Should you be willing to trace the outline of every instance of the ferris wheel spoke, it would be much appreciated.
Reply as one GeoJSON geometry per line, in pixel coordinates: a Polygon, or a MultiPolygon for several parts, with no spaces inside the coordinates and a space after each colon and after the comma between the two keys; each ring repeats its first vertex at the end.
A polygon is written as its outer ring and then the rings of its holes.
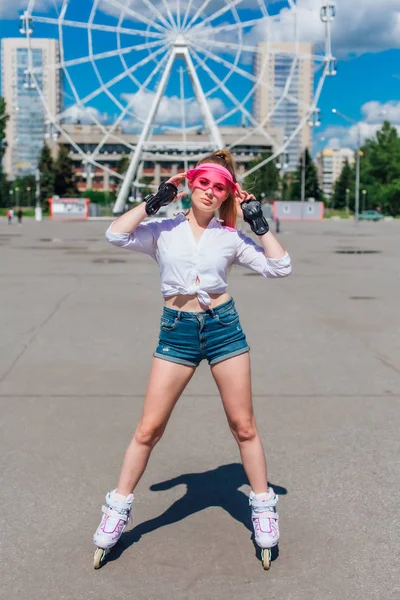
{"type": "MultiPolygon", "coordinates": [[[[128,73],[132,73],[152,60],[161,53],[165,51],[164,47],[152,53],[139,62],[135,64],[127,70],[105,83],[99,86],[97,89],[86,96],[81,100],[81,104],[84,105],[88,102],[92,100],[100,94],[104,92],[114,85],[122,80],[130,74],[128,73]]],[[[59,114],[62,118],[63,113],[59,114]]]]}
{"type": "Polygon", "coordinates": [[[199,64],[224,93],[235,106],[236,108],[221,117],[220,121],[226,120],[229,116],[238,110],[250,120],[250,121],[256,128],[268,141],[274,145],[276,142],[268,132],[260,127],[258,122],[249,111],[245,108],[244,103],[247,100],[240,102],[234,95],[225,85],[222,80],[218,78],[212,70],[208,66],[198,55],[195,51],[192,51],[197,64],[199,64]]]}
{"type": "MultiPolygon", "coordinates": [[[[90,25],[86,22],[78,21],[63,20],[61,25],[68,27],[96,30],[114,33],[121,33],[129,35],[158,38],[159,39],[164,39],[164,34],[162,33],[152,32],[144,30],[119,27],[96,24],[94,23],[90,25]]],[[[57,19],[48,17],[35,16],[34,21],[46,24],[50,24],[58,26],[61,22],[57,19]]]]}
{"type": "MultiPolygon", "coordinates": [[[[325,56],[299,52],[295,53],[291,50],[286,51],[283,49],[278,49],[271,48],[267,51],[272,55],[279,55],[296,57],[300,60],[315,60],[318,62],[325,62],[325,56]]],[[[207,39],[207,47],[213,46],[223,48],[237,49],[239,50],[251,52],[259,52],[260,48],[256,45],[252,46],[248,45],[244,45],[238,44],[234,42],[224,42],[215,40],[207,39]]],[[[188,36],[189,41],[192,39],[188,36]]]]}
{"type": "Polygon", "coordinates": [[[165,28],[151,20],[146,17],[133,9],[132,8],[120,3],[118,0],[103,0],[113,6],[122,10],[124,14],[128,14],[134,17],[141,22],[146,24],[159,30],[163,32],[165,31],[165,28]]]}
{"type": "Polygon", "coordinates": [[[212,0],[204,0],[202,5],[198,8],[193,16],[185,28],[185,30],[189,29],[191,26],[197,19],[205,9],[210,2],[212,0]]]}
{"type": "MultiPolygon", "coordinates": [[[[225,48],[236,50],[252,52],[257,52],[258,50],[257,46],[253,46],[231,42],[219,42],[215,40],[207,39],[207,47],[212,47],[214,46],[220,48],[225,48]]],[[[189,42],[191,39],[189,36],[189,42]]]]}
{"type": "MultiPolygon", "coordinates": [[[[276,150],[274,150],[272,154],[263,160],[254,167],[250,169],[243,174],[243,177],[246,177],[273,160],[283,153],[287,149],[290,144],[296,137],[304,125],[307,119],[306,115],[300,122],[290,135],[286,140],[283,145],[276,150]]],[[[242,142],[235,141],[235,143],[230,145],[228,148],[229,149],[242,142]]],[[[246,139],[250,136],[246,135],[246,139]]]]}
{"type": "MultiPolygon", "coordinates": [[[[241,21],[226,25],[217,26],[212,29],[213,33],[217,33],[225,31],[230,31],[238,29],[245,29],[245,28],[260,24],[260,19],[254,19],[246,21],[241,21]]],[[[203,23],[196,25],[196,29],[202,26],[203,23]]]]}
{"type": "Polygon", "coordinates": [[[59,15],[60,14],[59,7],[57,3],[57,0],[52,0],[52,3],[56,13],[59,15]]]}
{"type": "MultiPolygon", "coordinates": [[[[257,45],[253,46],[243,44],[243,45],[232,42],[221,42],[214,40],[207,39],[207,47],[213,46],[223,48],[236,49],[244,51],[253,52],[257,53],[260,49],[257,45]]],[[[277,50],[271,47],[268,52],[272,55],[279,55],[290,56],[295,57],[301,60],[310,60],[325,61],[325,57],[306,53],[295,53],[292,51],[277,50]]],[[[191,39],[189,36],[189,41],[191,39]]]]}
{"type": "Polygon", "coordinates": [[[163,3],[165,8],[170,22],[170,27],[168,28],[172,29],[171,28],[176,30],[176,24],[169,5],[168,0],[162,0],[163,3]]]}
{"type": "Polygon", "coordinates": [[[143,0],[144,4],[153,12],[164,25],[167,29],[171,29],[171,23],[167,21],[167,20],[153,3],[149,0],[143,0]]]}
{"type": "MultiPolygon", "coordinates": [[[[81,101],[71,78],[67,69],[64,69],[65,76],[71,88],[75,102],[75,106],[85,111],[86,107],[81,104],[81,101]]],[[[49,117],[49,120],[59,131],[60,129],[59,121],[62,119],[63,114],[56,115],[54,118],[50,113],[47,106],[46,107],[47,113],[49,117]]],[[[59,26],[60,42],[60,52],[61,60],[64,61],[64,50],[62,42],[63,38],[62,28],[59,26]]],[[[97,119],[95,114],[92,112],[91,117],[92,119],[104,134],[106,130],[102,123],[97,119]]],[[[42,99],[42,91],[40,87],[36,83],[36,87],[42,99]]],[[[68,113],[71,109],[71,107],[64,112],[67,117],[68,113]]],[[[66,135],[63,130],[63,135],[66,135]]]]}
{"type": "Polygon", "coordinates": [[[107,141],[124,118],[131,108],[134,102],[134,96],[140,93],[150,84],[152,80],[163,66],[168,59],[169,55],[166,53],[162,59],[158,62],[156,66],[142,84],[141,84],[136,92],[127,104],[122,110],[118,118],[114,123],[110,130],[108,130],[91,155],[91,156],[95,156],[107,141]]]}
{"type": "MultiPolygon", "coordinates": [[[[238,74],[258,85],[267,89],[271,89],[276,91],[281,89],[269,84],[265,81],[260,80],[255,76],[234,64],[230,62],[218,55],[209,51],[202,45],[198,42],[196,43],[192,42],[192,45],[198,48],[202,53],[206,55],[215,62],[223,64],[228,68],[232,69],[238,74]]],[[[285,96],[288,100],[298,105],[302,105],[301,104],[298,99],[292,96],[288,93],[286,93],[285,96]]]]}
{"type": "MultiPolygon", "coordinates": [[[[208,17],[207,17],[199,24],[195,25],[192,29],[193,30],[203,26],[207,23],[212,23],[215,19],[224,14],[228,11],[233,9],[236,5],[241,3],[244,0],[233,0],[227,5],[226,5],[222,8],[208,17]]],[[[208,4],[209,0],[205,0],[208,4]]]]}
{"type": "Polygon", "coordinates": [[[28,5],[26,9],[26,11],[29,15],[31,14],[33,9],[34,3],[35,0],[29,0],[28,5]]]}
{"type": "Polygon", "coordinates": [[[189,17],[193,2],[193,0],[189,0],[188,4],[187,5],[184,17],[182,23],[181,28],[184,29],[185,29],[186,24],[189,17]]]}
{"type": "MultiPolygon", "coordinates": [[[[72,59],[64,62],[60,62],[53,65],[48,65],[46,68],[50,70],[80,65],[90,62],[94,60],[99,60],[130,53],[132,52],[144,50],[162,45],[165,43],[160,40],[158,41],[152,42],[128,47],[98,54],[89,54],[88,56],[76,59],[72,59]]],[[[33,72],[38,73],[43,72],[44,66],[33,68],[33,72]]]]}

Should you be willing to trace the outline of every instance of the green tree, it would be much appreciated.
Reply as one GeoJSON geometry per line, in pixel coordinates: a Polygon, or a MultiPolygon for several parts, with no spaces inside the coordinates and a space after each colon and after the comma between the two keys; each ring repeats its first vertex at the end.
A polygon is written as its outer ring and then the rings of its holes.
{"type": "Polygon", "coordinates": [[[154,195],[155,191],[152,187],[150,187],[153,182],[153,177],[151,176],[143,176],[140,181],[140,183],[144,184],[143,187],[139,188],[143,198],[148,195],[153,193],[154,195]]]}
{"type": "Polygon", "coordinates": [[[66,146],[60,146],[57,158],[54,165],[55,175],[55,183],[54,187],[55,194],[61,197],[78,197],[78,192],[76,184],[74,164],[72,160],[69,156],[68,150],[66,146]]]}
{"type": "Polygon", "coordinates": [[[8,206],[9,202],[9,185],[7,181],[7,178],[3,170],[3,160],[7,145],[6,140],[6,127],[9,117],[6,110],[6,104],[4,98],[0,97],[0,204],[3,206],[8,206]]]}
{"type": "Polygon", "coordinates": [[[127,154],[123,154],[123,155],[120,159],[117,164],[117,168],[116,169],[118,174],[123,175],[125,174],[129,166],[130,162],[129,155],[127,154]]]}
{"type": "MultiPolygon", "coordinates": [[[[396,127],[385,121],[374,137],[366,140],[360,150],[360,211],[363,207],[363,199],[362,190],[366,190],[366,209],[379,207],[384,214],[390,214],[394,216],[400,214],[400,139],[396,127]]],[[[350,187],[352,191],[350,195],[350,208],[355,211],[355,185],[353,182],[350,187]]],[[[352,167],[351,181],[355,181],[355,166],[352,167]]]]}
{"type": "MultiPolygon", "coordinates": [[[[126,172],[129,166],[130,162],[129,154],[123,154],[116,166],[116,172],[120,175],[125,175],[126,172]]],[[[111,193],[110,197],[112,202],[114,202],[118,194],[122,184],[123,179],[119,178],[115,178],[116,183],[117,181],[116,189],[111,193]]]]}
{"type": "Polygon", "coordinates": [[[40,174],[40,196],[41,202],[46,202],[54,195],[55,183],[55,168],[53,159],[49,148],[46,143],[42,149],[39,159],[38,167],[40,174]]]}
{"type": "Polygon", "coordinates": [[[367,207],[374,208],[379,206],[384,213],[388,213],[394,216],[400,213],[400,139],[396,128],[390,122],[385,121],[380,130],[376,134],[375,138],[367,139],[361,149],[360,167],[360,189],[367,190],[367,207]]]}
{"type": "MultiPolygon", "coordinates": [[[[274,161],[271,160],[252,174],[244,179],[244,189],[254,194],[257,199],[262,200],[263,198],[270,199],[276,199],[280,186],[280,176],[279,171],[274,161]]],[[[270,154],[263,154],[255,160],[249,162],[248,169],[251,169],[270,156],[272,155],[270,154]]]]}
{"type": "Polygon", "coordinates": [[[281,198],[283,201],[290,200],[290,193],[294,180],[294,173],[292,172],[288,172],[283,174],[282,181],[282,185],[281,198]]]}
{"type": "Polygon", "coordinates": [[[368,168],[369,174],[374,179],[384,185],[390,184],[400,177],[400,139],[396,128],[387,121],[385,121],[381,129],[376,134],[376,139],[367,139],[363,148],[363,153],[368,160],[368,168]]]}
{"type": "MultiPolygon", "coordinates": [[[[309,198],[313,198],[317,201],[322,200],[322,193],[319,184],[317,169],[307,148],[305,151],[305,201],[309,198]]],[[[291,188],[290,197],[291,200],[301,200],[302,178],[302,167],[304,158],[304,154],[300,159],[297,169],[294,176],[294,181],[291,188]]]]}
{"type": "Polygon", "coordinates": [[[334,191],[331,204],[337,209],[343,208],[346,206],[347,196],[348,195],[350,200],[350,194],[353,190],[354,186],[354,172],[347,159],[346,159],[343,166],[341,173],[339,177],[335,182],[334,191]],[[349,193],[345,192],[348,188],[350,191],[349,193]]]}
{"type": "Polygon", "coordinates": [[[10,187],[13,191],[13,201],[14,205],[25,206],[31,206],[34,204],[35,184],[35,176],[33,175],[22,176],[17,176],[10,187]]]}
{"type": "Polygon", "coordinates": [[[91,203],[101,204],[102,205],[108,205],[111,201],[111,196],[110,192],[93,190],[86,190],[80,193],[81,197],[85,198],[89,198],[91,203]]]}

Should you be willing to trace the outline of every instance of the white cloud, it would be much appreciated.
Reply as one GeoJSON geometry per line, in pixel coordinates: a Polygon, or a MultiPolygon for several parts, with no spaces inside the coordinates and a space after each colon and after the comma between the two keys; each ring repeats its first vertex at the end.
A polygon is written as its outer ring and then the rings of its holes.
{"type": "MultiPolygon", "coordinates": [[[[336,19],[332,27],[333,52],[342,57],[351,54],[362,54],[368,52],[376,52],[394,48],[400,48],[400,0],[340,0],[336,0],[336,19]]],[[[322,44],[324,37],[324,26],[321,22],[319,11],[321,4],[321,0],[297,0],[300,41],[322,44]]],[[[272,30],[273,39],[277,41],[288,41],[293,39],[293,15],[288,9],[283,9],[280,13],[272,30]]]]}
{"type": "MultiPolygon", "coordinates": [[[[181,99],[177,96],[164,96],[161,100],[155,121],[161,125],[181,125],[181,99]]],[[[123,94],[122,97],[131,106],[133,111],[137,116],[139,120],[144,121],[149,113],[155,94],[152,92],[142,91],[135,94],[123,94]]],[[[202,118],[198,102],[193,98],[185,100],[185,118],[187,126],[196,124],[202,121],[202,118]]],[[[217,117],[223,115],[226,110],[223,102],[218,98],[212,98],[208,100],[208,104],[214,116],[217,117]]]]}
{"type": "MultiPolygon", "coordinates": [[[[340,0],[336,0],[337,14],[332,30],[333,51],[336,56],[343,57],[353,54],[362,54],[368,52],[377,52],[393,48],[400,48],[400,0],[340,0]]],[[[324,26],[320,19],[321,0],[296,0],[300,41],[307,41],[319,46],[324,42],[324,26]]],[[[294,41],[294,24],[293,13],[286,5],[275,18],[270,18],[270,39],[277,41],[294,41]]],[[[0,18],[6,19],[15,18],[28,6],[28,0],[0,0],[0,18]]],[[[140,0],[117,0],[121,6],[131,7],[147,17],[157,20],[157,16],[140,0]]],[[[265,39],[266,31],[266,24],[261,20],[259,25],[254,27],[249,35],[248,30],[244,37],[254,42],[265,39]]],[[[119,17],[123,9],[114,5],[108,0],[101,0],[98,7],[102,12],[119,17]]],[[[45,12],[57,5],[61,5],[61,0],[35,0],[35,12],[45,12]]],[[[162,0],[153,0],[152,4],[165,18],[166,14],[165,6],[162,0]]],[[[254,8],[257,4],[256,0],[244,0],[237,5],[238,10],[249,7],[254,8]]],[[[206,9],[206,14],[211,15],[216,7],[220,8],[222,3],[211,0],[206,9]]],[[[185,12],[189,0],[180,0],[181,15],[185,12]]],[[[172,12],[175,13],[177,0],[167,0],[172,12]]],[[[125,12],[125,19],[131,22],[136,18],[125,12]]],[[[191,14],[196,9],[191,4],[191,14]]],[[[225,14],[229,18],[230,10],[225,14]]],[[[233,37],[237,36],[235,31],[233,37]]]]}
{"type": "MultiPolygon", "coordinates": [[[[0,0],[0,19],[13,19],[17,18],[28,6],[28,0],[0,0]]],[[[45,11],[55,4],[59,3],[59,0],[51,1],[53,0],[39,0],[35,2],[35,12],[45,11]]]]}
{"type": "Polygon", "coordinates": [[[382,104],[382,103],[375,101],[371,101],[363,105],[362,110],[363,115],[366,122],[371,123],[382,122],[382,119],[386,119],[394,123],[400,124],[400,101],[390,101],[382,104]]]}
{"type": "Polygon", "coordinates": [[[348,127],[341,125],[327,127],[322,133],[326,141],[325,146],[330,148],[347,146],[353,148],[357,146],[358,132],[360,132],[360,139],[362,144],[367,138],[374,138],[378,130],[381,129],[383,121],[388,120],[395,126],[400,134],[400,101],[393,101],[382,103],[375,101],[370,101],[362,106],[361,111],[363,115],[363,120],[348,127]]]}
{"type": "Polygon", "coordinates": [[[326,146],[327,148],[332,149],[339,149],[341,146],[341,141],[339,137],[332,137],[328,142],[326,146]]]}
{"type": "Polygon", "coordinates": [[[79,121],[83,124],[94,124],[97,122],[103,122],[106,120],[104,115],[97,109],[93,107],[82,107],[74,105],[66,110],[65,114],[65,118],[66,122],[75,123],[79,121]]]}

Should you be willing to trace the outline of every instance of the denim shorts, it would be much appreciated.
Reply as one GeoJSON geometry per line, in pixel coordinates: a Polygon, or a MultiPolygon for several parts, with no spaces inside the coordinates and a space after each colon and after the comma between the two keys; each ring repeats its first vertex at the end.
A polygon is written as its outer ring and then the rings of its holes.
{"type": "Polygon", "coordinates": [[[159,341],[154,356],[162,359],[181,364],[197,367],[203,358],[207,359],[209,364],[213,365],[232,357],[245,353],[250,350],[240,323],[233,299],[231,299],[215,308],[199,312],[184,312],[164,307],[161,322],[159,341]]]}

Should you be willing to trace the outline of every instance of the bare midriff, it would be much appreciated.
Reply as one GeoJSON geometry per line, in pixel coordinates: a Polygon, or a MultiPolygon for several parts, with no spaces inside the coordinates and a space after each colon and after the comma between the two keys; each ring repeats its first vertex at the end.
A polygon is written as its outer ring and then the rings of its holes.
{"type": "Polygon", "coordinates": [[[211,305],[207,306],[200,304],[197,295],[177,295],[166,298],[164,302],[164,305],[171,309],[189,312],[197,312],[204,311],[210,308],[214,308],[230,300],[230,296],[227,292],[220,294],[209,294],[211,301],[211,305]]]}

